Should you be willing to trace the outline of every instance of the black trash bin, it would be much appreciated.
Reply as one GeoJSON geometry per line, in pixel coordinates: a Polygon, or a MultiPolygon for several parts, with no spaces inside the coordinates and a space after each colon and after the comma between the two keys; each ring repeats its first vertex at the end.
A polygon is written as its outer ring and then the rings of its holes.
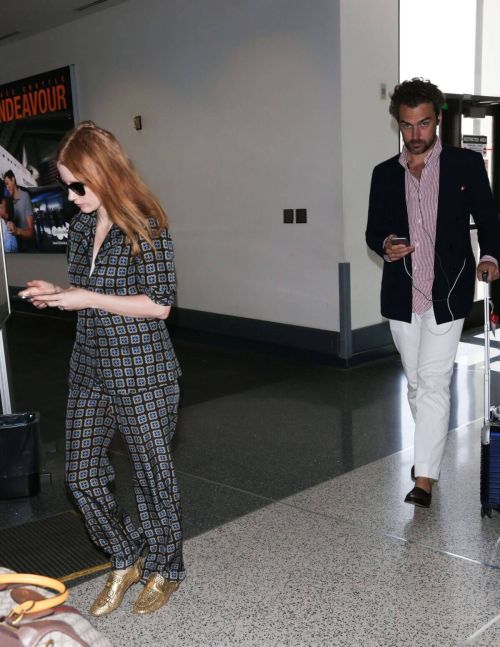
{"type": "Polygon", "coordinates": [[[0,415],[0,499],[5,499],[34,496],[38,493],[40,486],[40,447],[39,414],[35,412],[27,412],[23,413],[0,415]]]}

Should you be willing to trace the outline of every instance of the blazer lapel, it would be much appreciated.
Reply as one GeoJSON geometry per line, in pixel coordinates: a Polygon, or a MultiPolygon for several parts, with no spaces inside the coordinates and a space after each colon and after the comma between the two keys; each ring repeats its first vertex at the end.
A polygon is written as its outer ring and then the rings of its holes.
{"type": "Polygon", "coordinates": [[[453,171],[449,162],[446,147],[443,146],[439,161],[439,189],[437,215],[436,228],[436,247],[441,238],[441,233],[446,231],[448,217],[452,214],[452,209],[449,202],[453,187],[453,171]]]}
{"type": "Polygon", "coordinates": [[[399,217],[400,219],[400,231],[397,232],[397,235],[404,236],[409,236],[409,221],[406,200],[405,177],[405,171],[398,158],[396,158],[397,169],[396,170],[396,189],[395,193],[400,209],[399,217]]]}

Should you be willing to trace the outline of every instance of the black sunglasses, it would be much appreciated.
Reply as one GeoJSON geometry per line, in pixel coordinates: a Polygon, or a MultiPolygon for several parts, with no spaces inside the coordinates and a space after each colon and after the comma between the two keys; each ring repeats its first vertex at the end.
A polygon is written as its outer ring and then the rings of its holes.
{"type": "Polygon", "coordinates": [[[81,182],[72,182],[68,184],[63,181],[60,176],[57,176],[56,181],[62,189],[68,193],[71,191],[81,197],[85,195],[85,184],[81,182]]]}

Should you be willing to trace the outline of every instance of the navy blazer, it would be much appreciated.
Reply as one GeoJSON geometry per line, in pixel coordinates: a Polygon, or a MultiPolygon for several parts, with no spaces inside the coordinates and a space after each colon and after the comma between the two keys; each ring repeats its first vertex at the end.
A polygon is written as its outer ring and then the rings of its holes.
{"type": "MultiPolygon", "coordinates": [[[[480,154],[472,151],[443,145],[440,160],[439,191],[436,230],[434,277],[432,292],[434,312],[438,324],[465,317],[472,309],[475,283],[476,263],[472,248],[469,224],[471,214],[477,227],[481,256],[488,255],[500,260],[500,226],[483,159],[480,154]]],[[[375,167],[372,177],[366,238],[369,247],[383,258],[383,242],[389,234],[409,237],[409,227],[405,191],[405,171],[397,155],[375,167]]],[[[386,318],[411,322],[412,310],[412,281],[405,271],[403,260],[384,263],[381,293],[381,313],[386,318]]],[[[406,266],[411,274],[411,254],[406,257],[406,266]]]]}
{"type": "MultiPolygon", "coordinates": [[[[77,331],[70,366],[70,388],[98,388],[112,395],[129,394],[155,389],[175,382],[181,373],[164,320],[118,315],[99,309],[89,308],[78,311],[77,331]]],[[[171,305],[174,301],[176,286],[173,245],[169,232],[165,229],[154,241],[155,250],[141,238],[141,254],[134,256],[122,230],[113,224],[96,256],[94,269],[91,274],[91,263],[96,225],[96,214],[80,213],[71,220],[68,243],[68,270],[70,285],[103,294],[124,295],[146,294],[151,300],[161,305],[171,305]]]]}

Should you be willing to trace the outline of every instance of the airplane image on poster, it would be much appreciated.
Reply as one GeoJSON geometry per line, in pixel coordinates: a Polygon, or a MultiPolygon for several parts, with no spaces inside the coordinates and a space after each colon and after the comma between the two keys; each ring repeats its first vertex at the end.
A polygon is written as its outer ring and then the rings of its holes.
{"type": "Polygon", "coordinates": [[[4,148],[0,144],[0,179],[4,176],[7,171],[11,170],[14,174],[18,186],[29,193],[33,209],[35,228],[35,236],[37,251],[65,251],[69,229],[69,217],[75,210],[73,205],[67,203],[62,194],[60,187],[54,182],[44,185],[38,184],[39,173],[37,169],[27,161],[25,152],[23,148],[23,163],[20,162],[4,148]]]}
{"type": "Polygon", "coordinates": [[[24,165],[14,157],[4,148],[0,144],[0,174],[2,178],[7,171],[10,170],[15,174],[17,185],[24,188],[37,187],[38,185],[37,180],[38,172],[33,166],[24,165]]]}
{"type": "Polygon", "coordinates": [[[70,65],[20,79],[16,79],[0,85],[0,195],[2,199],[2,225],[7,225],[18,217],[16,210],[17,203],[10,194],[4,182],[6,172],[12,172],[23,198],[23,203],[27,205],[26,194],[28,194],[33,216],[34,237],[27,240],[17,240],[17,250],[9,243],[7,252],[11,253],[44,252],[65,254],[70,220],[77,210],[57,181],[57,169],[56,160],[58,147],[65,134],[74,127],[75,121],[72,70],[70,65]]]}

